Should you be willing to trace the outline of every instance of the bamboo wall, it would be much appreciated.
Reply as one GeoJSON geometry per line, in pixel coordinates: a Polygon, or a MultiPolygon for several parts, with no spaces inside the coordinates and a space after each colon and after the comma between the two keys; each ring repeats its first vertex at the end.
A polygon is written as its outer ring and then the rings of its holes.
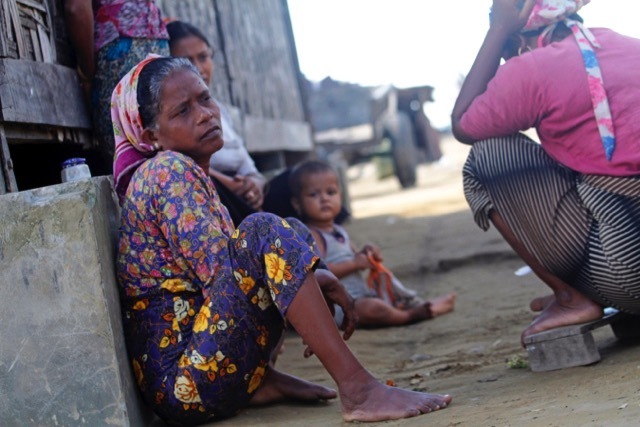
{"type": "Polygon", "coordinates": [[[297,57],[290,25],[286,0],[158,0],[165,16],[190,22],[205,33],[216,50],[215,63],[214,92],[218,98],[239,108],[242,112],[258,117],[296,121],[306,121],[304,102],[299,80],[297,57]]]}

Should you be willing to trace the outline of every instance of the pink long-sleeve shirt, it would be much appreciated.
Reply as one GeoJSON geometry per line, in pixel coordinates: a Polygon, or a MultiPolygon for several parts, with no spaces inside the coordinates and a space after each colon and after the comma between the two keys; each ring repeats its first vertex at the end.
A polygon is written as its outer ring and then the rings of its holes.
{"type": "Polygon", "coordinates": [[[600,66],[612,114],[616,139],[616,147],[611,161],[607,161],[594,116],[584,63],[578,46],[573,36],[568,36],[563,40],[510,59],[500,67],[484,93],[475,99],[461,119],[460,125],[465,132],[477,140],[509,135],[535,126],[543,148],[553,159],[578,172],[589,174],[615,176],[628,176],[640,174],[640,40],[624,36],[607,29],[591,29],[603,48],[595,50],[600,66]]]}

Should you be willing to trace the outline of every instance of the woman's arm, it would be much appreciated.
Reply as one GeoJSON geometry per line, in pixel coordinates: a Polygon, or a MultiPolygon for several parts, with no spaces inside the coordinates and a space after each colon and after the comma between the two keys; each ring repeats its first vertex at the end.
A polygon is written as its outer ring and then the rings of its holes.
{"type": "Polygon", "coordinates": [[[494,0],[492,8],[492,22],[483,43],[469,72],[461,88],[452,113],[452,130],[455,137],[460,141],[466,143],[471,143],[475,140],[461,128],[460,121],[476,97],[484,93],[489,82],[495,75],[501,60],[505,45],[510,36],[518,32],[526,23],[536,0],[526,0],[521,11],[517,6],[519,0],[494,0]]]}
{"type": "Polygon", "coordinates": [[[90,91],[91,83],[95,74],[94,41],[94,20],[91,0],[65,0],[64,5],[64,12],[71,43],[74,49],[77,59],[78,72],[85,95],[87,98],[90,91]]]}

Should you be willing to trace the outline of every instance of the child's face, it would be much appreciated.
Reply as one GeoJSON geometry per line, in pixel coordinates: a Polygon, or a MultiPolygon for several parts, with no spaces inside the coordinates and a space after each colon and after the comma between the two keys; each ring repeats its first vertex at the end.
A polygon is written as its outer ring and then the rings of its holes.
{"type": "Polygon", "coordinates": [[[300,212],[305,219],[317,222],[332,222],[341,210],[341,193],[338,178],[335,173],[329,171],[324,172],[314,173],[305,175],[302,180],[302,190],[298,201],[300,212]]]}

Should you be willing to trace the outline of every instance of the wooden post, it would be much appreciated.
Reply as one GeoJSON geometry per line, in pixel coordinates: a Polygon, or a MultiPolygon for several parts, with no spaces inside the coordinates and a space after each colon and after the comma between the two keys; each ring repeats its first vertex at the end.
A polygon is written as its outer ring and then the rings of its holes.
{"type": "Polygon", "coordinates": [[[0,174],[0,194],[4,194],[8,192],[17,192],[18,189],[13,170],[13,166],[4,129],[4,125],[0,123],[0,159],[2,166],[2,174],[0,174]]]}

